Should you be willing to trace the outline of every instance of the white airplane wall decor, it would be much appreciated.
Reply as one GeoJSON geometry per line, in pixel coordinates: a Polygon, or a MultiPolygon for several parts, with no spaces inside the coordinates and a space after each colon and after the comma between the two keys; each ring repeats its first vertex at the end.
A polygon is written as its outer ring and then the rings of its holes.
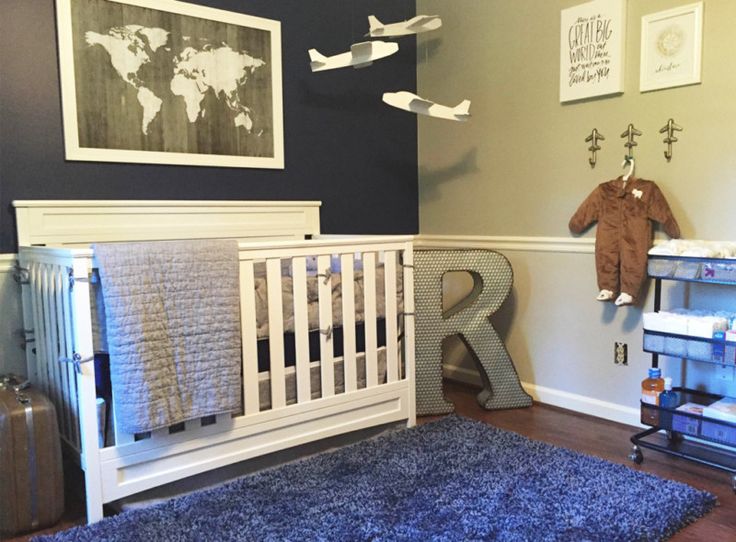
{"type": "Polygon", "coordinates": [[[398,92],[387,92],[383,94],[383,101],[389,105],[407,111],[432,117],[464,122],[470,117],[469,108],[471,103],[470,100],[465,100],[456,106],[452,107],[437,104],[431,101],[427,100],[407,91],[400,91],[398,92]]]}
{"type": "Polygon", "coordinates": [[[419,15],[408,20],[396,23],[385,24],[380,22],[374,15],[368,16],[370,32],[365,36],[376,37],[396,37],[416,34],[437,29],[442,26],[442,21],[440,17],[435,15],[419,15]]]}
{"type": "Polygon", "coordinates": [[[328,57],[324,56],[315,49],[309,49],[309,55],[311,60],[310,65],[312,72],[322,71],[352,66],[357,69],[369,66],[376,60],[389,56],[397,52],[399,48],[398,44],[381,41],[370,41],[353,44],[348,52],[328,57]]]}

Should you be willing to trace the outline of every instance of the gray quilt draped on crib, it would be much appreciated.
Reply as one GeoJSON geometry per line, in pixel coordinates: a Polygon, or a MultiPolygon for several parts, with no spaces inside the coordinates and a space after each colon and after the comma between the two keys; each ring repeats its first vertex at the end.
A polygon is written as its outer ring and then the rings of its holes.
{"type": "Polygon", "coordinates": [[[115,399],[117,427],[127,433],[137,433],[170,426],[186,420],[240,410],[241,403],[241,341],[238,246],[236,241],[218,240],[193,240],[97,244],[94,248],[104,295],[112,388],[115,399]]]}

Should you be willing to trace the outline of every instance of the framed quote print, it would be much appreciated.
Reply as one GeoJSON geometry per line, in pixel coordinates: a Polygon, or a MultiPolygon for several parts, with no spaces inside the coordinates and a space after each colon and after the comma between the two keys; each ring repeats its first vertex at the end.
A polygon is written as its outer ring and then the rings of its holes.
{"type": "Polygon", "coordinates": [[[560,62],[560,101],[564,102],[624,92],[624,69],[626,0],[594,0],[561,11],[560,62]]]}

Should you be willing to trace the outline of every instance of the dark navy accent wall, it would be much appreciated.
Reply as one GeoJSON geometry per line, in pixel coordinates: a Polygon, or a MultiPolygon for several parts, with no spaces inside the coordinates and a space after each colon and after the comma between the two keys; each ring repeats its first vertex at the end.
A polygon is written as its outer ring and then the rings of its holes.
{"type": "Polygon", "coordinates": [[[383,91],[416,90],[416,39],[402,38],[399,53],[362,70],[346,69],[311,74],[307,49],[314,48],[327,55],[345,52],[352,43],[361,41],[368,29],[367,16],[373,14],[386,21],[404,20],[417,14],[414,0],[199,0],[192,3],[281,20],[285,149],[285,170],[272,170],[82,162],[67,162],[64,156],[54,4],[52,0],[1,0],[0,5],[0,252],[16,251],[15,221],[11,203],[14,199],[125,199],[322,200],[322,232],[327,233],[417,233],[418,227],[417,148],[417,117],[387,106],[380,101],[383,91]]]}

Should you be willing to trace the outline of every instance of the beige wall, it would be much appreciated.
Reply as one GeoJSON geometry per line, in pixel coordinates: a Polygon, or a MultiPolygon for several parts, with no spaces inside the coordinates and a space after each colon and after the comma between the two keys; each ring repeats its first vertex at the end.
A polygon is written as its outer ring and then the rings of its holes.
{"type": "MultiPolygon", "coordinates": [[[[625,92],[621,95],[565,104],[559,102],[559,55],[560,9],[581,3],[577,0],[418,0],[417,12],[442,15],[443,29],[420,37],[418,52],[418,94],[439,103],[454,104],[465,98],[472,100],[470,121],[464,124],[419,118],[420,230],[422,234],[572,238],[566,226],[575,209],[597,184],[620,175],[624,148],[620,135],[631,121],[644,132],[635,151],[638,176],[659,182],[687,238],[734,239],[736,228],[736,136],[736,65],[732,59],[736,2],[730,0],[705,0],[702,84],[647,93],[639,93],[640,22],[642,15],[692,2],[679,0],[632,0],[628,1],[625,92]],[[671,116],[683,127],[670,164],[664,160],[662,137],[658,132],[671,116]],[[590,169],[585,139],[594,126],[606,136],[596,169],[590,169]]],[[[523,380],[533,384],[635,407],[639,385],[650,359],[641,352],[641,308],[618,309],[593,299],[597,292],[592,254],[550,251],[505,250],[514,267],[516,281],[513,298],[497,321],[507,335],[508,345],[523,380]],[[630,367],[613,366],[613,341],[629,343],[630,367]]],[[[686,286],[678,285],[668,294],[676,305],[694,297],[686,286]]],[[[687,384],[705,382],[701,368],[690,368],[687,384]]],[[[668,372],[679,377],[680,361],[669,363],[668,372]]],[[[736,308],[736,288],[729,304],[736,308]]],[[[733,390],[731,383],[717,383],[721,387],[733,390]]],[[[651,311],[650,294],[643,305],[651,311]]]]}
{"type": "Polygon", "coordinates": [[[470,233],[500,235],[566,236],[569,216],[597,183],[619,175],[625,149],[619,136],[631,121],[644,133],[635,152],[639,162],[638,176],[658,181],[679,220],[685,236],[714,239],[728,238],[736,223],[733,203],[736,199],[736,139],[733,128],[736,121],[736,69],[733,54],[736,3],[731,0],[705,0],[702,84],[640,94],[639,90],[640,16],[690,2],[679,0],[630,0],[628,10],[625,94],[565,105],[559,102],[559,55],[560,9],[579,3],[575,0],[418,0],[417,12],[441,14],[444,27],[420,38],[418,57],[418,85],[421,96],[451,105],[466,97],[472,100],[470,123],[462,124],[419,118],[420,207],[421,233],[470,233]],[[665,147],[658,132],[671,116],[685,128],[674,148],[674,159],[668,164],[662,154],[665,147]],[[590,170],[584,139],[595,126],[606,136],[596,169],[590,170]]]}

